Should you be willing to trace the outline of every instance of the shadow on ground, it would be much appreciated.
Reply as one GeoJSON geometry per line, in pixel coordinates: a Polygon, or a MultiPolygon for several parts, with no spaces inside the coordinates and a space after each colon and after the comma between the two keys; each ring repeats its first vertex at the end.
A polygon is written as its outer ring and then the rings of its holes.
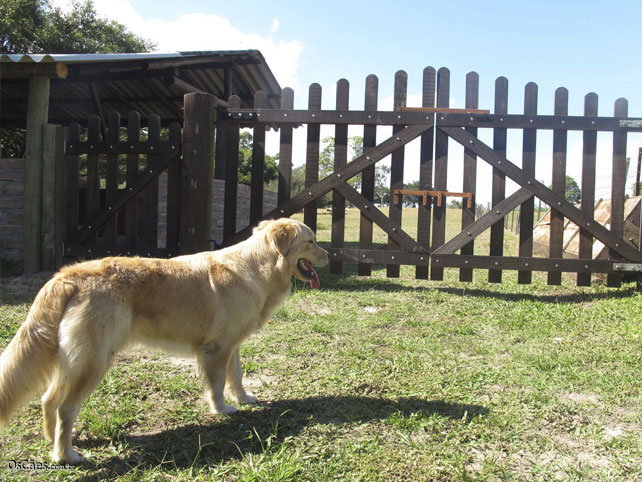
{"type": "MultiPolygon", "coordinates": [[[[352,397],[346,396],[283,400],[261,405],[251,410],[243,409],[219,422],[208,425],[188,425],[155,433],[128,436],[123,440],[132,455],[125,458],[116,457],[93,467],[87,466],[93,473],[80,480],[95,480],[96,477],[122,475],[130,471],[135,467],[140,470],[150,469],[164,463],[167,470],[193,467],[197,469],[233,459],[239,459],[248,453],[261,453],[266,442],[271,436],[279,440],[299,434],[309,425],[332,425],[338,427],[347,424],[385,420],[395,413],[404,416],[420,413],[424,416],[437,416],[464,421],[488,414],[488,409],[482,406],[453,403],[442,401],[428,401],[415,398],[405,398],[394,401],[370,397],[352,397]]],[[[89,450],[111,444],[113,440],[105,439],[79,440],[76,445],[82,450],[89,450]]]]}

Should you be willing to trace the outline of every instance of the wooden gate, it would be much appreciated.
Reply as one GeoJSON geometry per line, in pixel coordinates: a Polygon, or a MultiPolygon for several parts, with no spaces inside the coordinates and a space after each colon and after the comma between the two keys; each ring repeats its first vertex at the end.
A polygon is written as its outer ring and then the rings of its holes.
{"type": "Polygon", "coordinates": [[[126,128],[122,127],[120,115],[116,112],[109,114],[106,129],[101,129],[100,118],[96,116],[89,117],[86,130],[78,124],[70,125],[64,151],[65,156],[64,209],[65,229],[63,249],[64,257],[72,259],[119,255],[139,255],[149,257],[168,257],[210,249],[214,132],[216,116],[216,98],[210,94],[186,94],[184,101],[184,125],[173,123],[162,129],[160,116],[151,115],[142,126],[140,114],[134,111],[129,113],[126,128]],[[164,172],[162,189],[159,190],[159,180],[164,172]]]}
{"type": "Polygon", "coordinates": [[[331,254],[333,272],[339,273],[343,262],[359,262],[358,274],[368,275],[372,264],[386,264],[388,277],[399,277],[399,264],[415,265],[418,278],[441,280],[444,268],[459,268],[461,281],[471,281],[473,269],[486,269],[490,282],[501,282],[503,270],[518,270],[520,283],[530,283],[532,271],[548,271],[548,284],[560,284],[562,272],[576,272],[578,285],[590,285],[592,273],[607,273],[609,286],[620,286],[622,272],[641,272],[642,252],[623,238],[623,217],[625,196],[627,132],[642,132],[642,120],[628,118],[627,100],[616,101],[613,118],[597,116],[597,95],[590,93],[585,98],[585,110],[582,116],[568,116],[568,92],[563,88],[556,90],[554,115],[537,115],[537,85],[531,82],[525,87],[524,114],[507,114],[508,81],[501,76],[495,83],[495,105],[492,113],[478,109],[479,81],[477,73],[470,73],[466,80],[466,108],[449,109],[450,85],[448,69],[427,68],[423,71],[422,107],[406,107],[407,75],[401,71],[395,75],[394,111],[377,110],[378,80],[374,75],[366,79],[364,110],[356,111],[348,109],[348,82],[342,79],[337,85],[336,110],[321,110],[321,88],[317,83],[310,86],[308,110],[293,110],[293,90],[283,89],[280,109],[266,109],[265,95],[258,92],[253,109],[239,109],[239,99],[233,96],[225,113],[226,152],[226,216],[224,222],[225,245],[232,244],[248,236],[252,228],[235,233],[235,189],[238,172],[238,138],[241,125],[253,126],[255,143],[253,158],[252,225],[263,219],[290,216],[303,208],[305,223],[316,231],[316,200],[330,191],[334,191],[331,254]],[[421,138],[419,188],[430,202],[420,203],[418,211],[418,232],[416,240],[402,230],[402,204],[393,200],[403,197],[404,146],[416,138],[421,138]],[[438,202],[447,194],[448,139],[453,139],[464,147],[463,192],[471,203],[462,203],[462,231],[446,241],[446,203],[438,202]],[[608,228],[595,221],[593,214],[596,180],[596,141],[598,132],[613,132],[611,196],[611,222],[608,228]],[[280,154],[279,207],[261,217],[265,130],[268,125],[280,128],[280,154]],[[582,201],[579,208],[565,199],[567,137],[568,131],[582,131],[583,137],[582,201]],[[290,183],[292,167],[292,131],[298,125],[307,125],[306,190],[290,200],[290,183]],[[534,197],[551,206],[550,251],[547,258],[533,256],[534,197]],[[542,130],[553,131],[552,186],[548,187],[535,178],[535,161],[537,133],[542,130]],[[391,204],[388,217],[374,206],[374,165],[391,154],[390,192],[391,204]],[[323,179],[318,180],[320,131],[321,124],[335,125],[336,152],[334,172],[323,179]],[[492,168],[492,210],[476,219],[475,204],[478,159],[487,162],[492,168]],[[504,256],[504,218],[517,207],[520,211],[521,225],[518,256],[504,256]],[[344,248],[344,208],[346,200],[361,211],[359,249],[344,248]],[[579,257],[572,259],[563,257],[563,233],[565,218],[580,226],[579,257]],[[350,124],[363,126],[364,154],[347,163],[347,129],[350,124]],[[506,158],[507,128],[523,131],[523,145],[521,167],[506,158]],[[486,255],[473,255],[474,238],[490,228],[490,252],[486,255]],[[377,224],[389,237],[388,250],[372,249],[372,223],[377,224]],[[609,259],[592,259],[593,240],[598,240],[609,248],[609,259]],[[376,145],[377,126],[392,126],[392,136],[376,145]],[[478,137],[478,129],[493,129],[493,145],[489,146],[478,137]],[[363,176],[361,193],[346,182],[360,172],[363,176]],[[515,182],[520,189],[506,197],[506,177],[515,182]]]}

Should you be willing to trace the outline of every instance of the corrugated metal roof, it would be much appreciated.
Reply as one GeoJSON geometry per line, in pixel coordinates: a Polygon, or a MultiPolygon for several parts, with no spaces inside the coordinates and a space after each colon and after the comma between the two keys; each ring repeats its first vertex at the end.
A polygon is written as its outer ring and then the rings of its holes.
{"type": "Polygon", "coordinates": [[[33,75],[44,75],[51,78],[49,122],[65,125],[74,122],[85,123],[88,116],[93,114],[106,115],[112,111],[119,111],[124,118],[130,110],[138,110],[144,119],[155,113],[161,116],[164,124],[182,120],[183,95],[187,90],[194,89],[210,93],[224,100],[228,92],[241,97],[243,107],[252,107],[254,94],[259,90],[267,91],[270,107],[279,107],[281,88],[260,52],[256,50],[239,51],[217,51],[131,54],[7,54],[0,55],[0,122],[2,126],[25,127],[29,77],[33,75]]]}

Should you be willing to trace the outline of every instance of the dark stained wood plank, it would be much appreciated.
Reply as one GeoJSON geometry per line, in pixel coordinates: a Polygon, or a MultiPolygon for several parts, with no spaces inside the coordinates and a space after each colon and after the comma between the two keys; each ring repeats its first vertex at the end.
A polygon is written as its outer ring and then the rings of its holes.
{"type": "MultiPolygon", "coordinates": [[[[533,251],[534,204],[534,198],[530,198],[520,206],[520,222],[519,257],[532,257],[533,251]]],[[[522,163],[522,168],[526,174],[535,177],[536,149],[537,129],[523,129],[523,136],[522,163]]],[[[538,86],[532,82],[527,84],[525,88],[524,105],[524,115],[537,115],[538,86]]],[[[530,284],[532,281],[532,272],[523,270],[518,273],[518,284],[530,284]]]]}
{"type": "MultiPolygon", "coordinates": [[[[364,106],[365,112],[374,112],[377,110],[378,98],[378,78],[374,75],[370,75],[366,78],[365,89],[365,99],[364,106]]],[[[375,164],[365,168],[362,172],[362,188],[361,193],[370,203],[374,203],[375,189],[375,164]]],[[[372,246],[373,234],[373,222],[361,213],[360,218],[360,224],[359,245],[361,249],[370,249],[372,246]]],[[[377,126],[369,124],[364,126],[363,143],[364,154],[368,152],[376,146],[377,126]]],[[[368,263],[360,263],[357,268],[358,275],[363,276],[371,276],[371,265],[368,263]]]]}
{"type": "MultiPolygon", "coordinates": [[[[263,214],[264,180],[265,154],[265,146],[266,126],[261,122],[254,123],[253,136],[252,165],[251,174],[250,211],[250,225],[255,225],[258,220],[263,214]]],[[[266,91],[256,91],[254,99],[254,105],[255,109],[259,110],[268,106],[268,100],[266,91]]]]}
{"type": "MultiPolygon", "coordinates": [[[[443,131],[437,130],[435,136],[435,157],[434,190],[447,191],[448,147],[448,138],[443,131]]],[[[446,216],[446,205],[441,206],[433,206],[433,225],[431,250],[435,250],[445,243],[446,216]]],[[[450,92],[450,71],[446,68],[441,67],[437,74],[437,90],[436,107],[449,108],[450,92]]],[[[443,268],[431,265],[430,279],[435,280],[443,280],[443,268]]],[[[442,118],[442,114],[438,114],[436,118],[436,122],[438,126],[442,118]]]]}
{"type": "MultiPolygon", "coordinates": [[[[629,123],[622,125],[621,120],[610,117],[601,117],[587,118],[583,116],[563,116],[545,115],[529,116],[521,114],[497,114],[463,113],[466,109],[438,108],[439,124],[444,127],[460,126],[465,127],[552,130],[578,130],[642,132],[642,127],[632,123],[642,119],[629,117],[629,123]]],[[[281,124],[285,123],[300,124],[312,123],[329,124],[342,124],[403,125],[423,124],[434,117],[434,113],[418,111],[383,111],[369,112],[365,111],[307,110],[293,110],[267,109],[261,112],[261,121],[268,124],[281,124]]],[[[256,114],[253,109],[229,109],[230,117],[245,122],[256,122],[256,114]]]]}
{"type": "MultiPolygon", "coordinates": [[[[334,191],[332,198],[332,217],[331,246],[334,248],[344,248],[345,223],[345,198],[340,192],[334,191]]],[[[335,148],[334,169],[335,171],[343,167],[347,164],[348,139],[348,125],[336,125],[335,130],[335,148]]],[[[347,110],[349,106],[349,84],[347,80],[342,79],[337,82],[336,106],[337,110],[347,110]]],[[[331,259],[330,266],[330,274],[341,274],[343,271],[343,265],[341,261],[335,261],[331,259]]]]}
{"type": "MultiPolygon", "coordinates": [[[[593,218],[594,214],[596,179],[596,163],[597,131],[586,131],[583,134],[583,151],[581,189],[581,212],[588,217],[593,218]]],[[[578,254],[580,259],[592,259],[593,255],[593,236],[581,226],[579,236],[579,252],[578,254]]],[[[584,113],[585,117],[596,117],[598,112],[598,96],[594,93],[590,93],[585,96],[584,113]]],[[[591,282],[591,273],[577,273],[577,286],[590,286],[591,282]]]]}
{"type": "MultiPolygon", "coordinates": [[[[212,214],[212,192],[214,172],[214,143],[216,112],[216,97],[209,94],[192,93],[184,95],[183,147],[183,172],[181,186],[181,211],[179,229],[179,250],[182,255],[210,249],[212,214]]],[[[228,184],[226,179],[225,216],[231,210],[234,217],[236,213],[235,205],[228,209],[227,196],[231,194],[236,201],[236,178],[231,183],[232,194],[227,192],[228,184]]],[[[236,140],[236,157],[238,161],[238,134],[236,140]]],[[[230,174],[235,169],[228,169],[225,174],[230,174]]]]}
{"type": "MultiPolygon", "coordinates": [[[[495,100],[494,113],[497,115],[502,115],[507,113],[508,90],[508,80],[504,77],[499,77],[495,83],[495,100]]],[[[503,218],[491,227],[490,244],[490,256],[503,256],[504,232],[504,220],[503,218]]],[[[497,169],[493,169],[492,182],[492,196],[491,205],[495,206],[505,199],[505,176],[503,172],[497,169]]],[[[506,157],[507,128],[494,128],[493,137],[493,147],[501,157],[506,157]]],[[[489,282],[497,283],[501,283],[502,279],[502,275],[501,270],[490,269],[488,275],[489,282]]]]}
{"type": "MultiPolygon", "coordinates": [[[[223,232],[224,241],[232,236],[236,233],[237,213],[238,178],[239,156],[240,128],[240,124],[234,121],[226,122],[225,128],[227,137],[226,140],[226,152],[224,157],[225,167],[224,219],[223,232]]],[[[241,99],[237,96],[233,94],[228,101],[230,106],[234,107],[240,105],[241,99]]]]}
{"type": "MultiPolygon", "coordinates": [[[[65,238],[64,242],[67,243],[76,236],[78,229],[79,181],[79,154],[65,154],[65,238]]],[[[78,123],[73,123],[68,127],[67,141],[67,145],[79,142],[80,138],[80,127],[78,123]]]]}
{"type": "Polygon", "coordinates": [[[433,256],[432,263],[446,267],[466,267],[477,269],[520,270],[525,270],[530,269],[534,271],[577,272],[601,272],[606,273],[614,271],[614,262],[607,260],[584,260],[564,258],[547,258],[535,257],[531,258],[513,257],[504,256],[500,257],[484,256],[466,256],[450,254],[433,256]]]}
{"type": "MultiPolygon", "coordinates": [[[[105,202],[108,204],[113,202],[117,194],[118,188],[118,167],[119,159],[118,154],[108,154],[106,157],[106,183],[105,202]]],[[[111,112],[108,116],[108,124],[106,136],[108,147],[112,148],[119,141],[120,135],[120,114],[117,112],[111,112]]],[[[111,220],[106,223],[105,228],[105,240],[108,245],[113,246],[116,244],[117,230],[117,219],[118,213],[114,212],[111,220]]]]}
{"type": "MultiPolygon", "coordinates": [[[[433,167],[434,157],[433,153],[435,132],[434,128],[425,132],[421,137],[419,176],[419,190],[432,190],[432,185],[433,167]]],[[[417,241],[429,251],[430,247],[431,223],[432,207],[431,203],[420,203],[418,206],[418,224],[417,241]]],[[[434,107],[436,99],[436,70],[432,67],[426,67],[423,72],[422,99],[422,107],[434,107]]],[[[415,275],[417,279],[428,279],[429,273],[429,263],[416,266],[415,275]]]]}
{"type": "MultiPolygon", "coordinates": [[[[476,202],[477,164],[476,156],[469,150],[465,148],[464,153],[463,186],[463,191],[472,193],[472,204],[469,208],[466,203],[462,203],[462,220],[461,225],[463,231],[475,221],[476,202]]],[[[479,75],[475,72],[470,72],[466,78],[466,108],[477,109],[478,105],[479,91],[479,75]]],[[[459,280],[465,282],[471,282],[473,279],[473,270],[465,268],[460,270],[459,276],[459,280]]],[[[461,248],[461,255],[472,255],[474,251],[474,242],[472,240],[461,248]]],[[[467,127],[466,130],[477,137],[477,128],[473,127],[467,127]]]]}
{"type": "Polygon", "coordinates": [[[424,253],[412,253],[404,251],[394,251],[369,249],[329,248],[328,251],[330,258],[339,262],[354,262],[371,265],[374,264],[388,264],[393,263],[403,265],[428,266],[429,261],[429,256],[424,253]]]}
{"type": "MultiPolygon", "coordinates": [[[[278,203],[281,204],[287,201],[291,198],[292,153],[292,146],[293,128],[292,124],[282,124],[280,127],[280,141],[279,162],[278,166],[279,170],[278,199],[278,203]]],[[[284,88],[281,93],[281,109],[292,109],[294,101],[294,91],[290,88],[284,88]]]]}
{"type": "MultiPolygon", "coordinates": [[[[167,223],[166,246],[170,256],[178,254],[180,231],[180,186],[182,174],[182,157],[177,155],[168,167],[167,204],[167,223]]],[[[181,149],[181,126],[177,123],[172,123],[169,127],[169,141],[171,145],[175,145],[179,153],[181,149]]]]}
{"type": "MultiPolygon", "coordinates": [[[[85,216],[87,226],[91,226],[93,217],[99,208],[100,179],[99,178],[99,156],[94,150],[96,146],[100,143],[100,117],[93,115],[88,118],[88,136],[89,152],[87,156],[87,184],[86,182],[87,203],[85,208],[86,218],[85,216]]],[[[97,236],[93,236],[92,239],[88,240],[90,244],[95,244],[97,236]]]]}
{"type": "MultiPolygon", "coordinates": [[[[391,160],[390,183],[390,189],[391,199],[389,205],[389,216],[391,221],[401,227],[402,221],[402,203],[395,204],[392,199],[392,194],[395,189],[403,189],[404,161],[405,150],[402,145],[392,153],[391,160]]],[[[407,74],[403,71],[398,71],[395,75],[393,109],[398,110],[402,107],[406,107],[407,87],[407,74]]],[[[398,278],[400,273],[399,265],[393,264],[387,265],[387,277],[392,278],[398,278]]],[[[397,250],[400,248],[393,239],[389,238],[388,245],[388,250],[397,250]]],[[[400,126],[393,126],[393,135],[399,132],[404,127],[400,126]]]]}
{"type": "MultiPolygon", "coordinates": [[[[319,159],[320,137],[320,124],[316,123],[309,123],[307,133],[306,160],[305,185],[306,189],[319,181],[319,159]]],[[[317,204],[316,200],[312,200],[304,207],[304,223],[315,232],[317,227],[317,204]]],[[[317,82],[309,86],[309,93],[308,110],[320,110],[321,106],[322,88],[317,82]]]]}
{"type": "MultiPolygon", "coordinates": [[[[158,233],[158,212],[159,184],[158,177],[150,182],[145,191],[144,203],[143,226],[143,232],[141,237],[145,247],[157,247],[158,233]]],[[[151,150],[159,153],[155,154],[148,154],[146,170],[154,170],[159,165],[160,145],[160,116],[153,114],[148,120],[148,142],[151,150]]]]}
{"type": "MultiPolygon", "coordinates": [[[[624,223],[625,188],[627,171],[626,162],[627,132],[614,132],[613,137],[613,161],[611,191],[611,220],[610,224],[611,232],[620,239],[623,235],[624,223]]],[[[626,118],[628,114],[628,100],[621,98],[615,101],[614,114],[614,118],[626,118]]],[[[620,287],[622,278],[621,274],[611,274],[607,276],[607,286],[612,287],[620,287]]],[[[615,253],[609,250],[609,259],[616,260],[622,259],[615,253]]]]}
{"type": "MultiPolygon", "coordinates": [[[[552,187],[553,192],[564,197],[565,193],[566,171],[567,137],[567,131],[563,130],[555,130],[553,136],[553,154],[552,187]]],[[[550,218],[549,255],[550,258],[563,258],[563,245],[564,215],[555,208],[555,206],[551,206],[550,218]]],[[[568,91],[564,88],[558,88],[555,93],[555,101],[554,114],[559,115],[567,115],[568,111],[568,91]]],[[[548,284],[553,285],[557,285],[561,284],[561,272],[551,271],[548,275],[548,284]]]]}
{"type": "MultiPolygon", "coordinates": [[[[127,203],[125,213],[125,233],[126,245],[133,248],[137,243],[137,214],[138,208],[137,197],[135,197],[127,203]]],[[[126,189],[132,189],[139,170],[139,157],[138,153],[134,151],[130,151],[127,155],[126,166],[126,189]]],[[[128,115],[128,142],[133,143],[139,141],[140,133],[140,114],[136,111],[130,111],[128,115]]]]}

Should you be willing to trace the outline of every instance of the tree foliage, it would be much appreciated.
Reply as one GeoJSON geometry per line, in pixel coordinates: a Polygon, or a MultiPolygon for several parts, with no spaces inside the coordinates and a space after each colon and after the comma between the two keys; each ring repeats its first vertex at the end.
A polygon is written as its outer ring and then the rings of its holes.
{"type": "Polygon", "coordinates": [[[115,21],[98,17],[91,0],[73,3],[70,11],[66,13],[59,8],[51,5],[48,0],[3,0],[0,4],[0,53],[131,53],[151,51],[154,47],[153,43],[129,32],[125,26],[115,21]]]}
{"type": "MultiPolygon", "coordinates": [[[[252,163],[253,137],[249,131],[244,131],[240,133],[239,150],[239,169],[238,182],[242,184],[251,185],[252,163]]],[[[278,172],[277,161],[279,157],[278,154],[274,156],[270,156],[266,154],[264,166],[264,185],[278,179],[278,172]]]]}

